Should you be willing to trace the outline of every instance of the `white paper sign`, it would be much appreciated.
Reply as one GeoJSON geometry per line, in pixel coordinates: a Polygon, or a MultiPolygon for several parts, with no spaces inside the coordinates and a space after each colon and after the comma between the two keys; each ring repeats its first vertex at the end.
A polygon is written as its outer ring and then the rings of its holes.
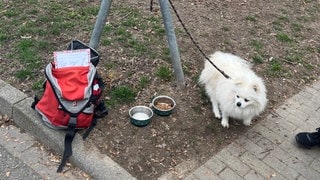
{"type": "Polygon", "coordinates": [[[75,50],[61,51],[57,51],[52,54],[54,54],[54,58],[55,68],[73,67],[78,66],[89,66],[90,60],[90,49],[81,49],[79,50],[75,50]]]}

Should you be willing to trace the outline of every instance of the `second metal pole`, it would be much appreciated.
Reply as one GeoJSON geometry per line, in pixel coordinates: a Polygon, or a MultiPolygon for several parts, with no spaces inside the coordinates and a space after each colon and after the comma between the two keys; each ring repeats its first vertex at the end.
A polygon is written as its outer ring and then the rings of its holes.
{"type": "Polygon", "coordinates": [[[166,34],[170,52],[170,54],[174,70],[175,77],[179,87],[181,88],[185,87],[185,82],[183,70],[181,64],[179,52],[175,34],[170,11],[168,4],[168,0],[159,0],[160,7],[165,28],[166,34]]]}

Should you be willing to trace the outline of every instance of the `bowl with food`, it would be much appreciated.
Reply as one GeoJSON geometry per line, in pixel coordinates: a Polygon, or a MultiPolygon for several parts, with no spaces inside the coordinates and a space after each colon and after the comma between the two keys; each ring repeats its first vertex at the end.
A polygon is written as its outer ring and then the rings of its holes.
{"type": "Polygon", "coordinates": [[[146,106],[133,106],[129,111],[130,121],[133,125],[141,127],[145,126],[149,124],[153,115],[153,113],[152,109],[146,106]]]}
{"type": "Polygon", "coordinates": [[[155,97],[152,101],[152,105],[153,111],[157,114],[161,116],[167,116],[171,114],[174,109],[176,105],[176,103],[173,98],[163,95],[162,95],[155,97]]]}

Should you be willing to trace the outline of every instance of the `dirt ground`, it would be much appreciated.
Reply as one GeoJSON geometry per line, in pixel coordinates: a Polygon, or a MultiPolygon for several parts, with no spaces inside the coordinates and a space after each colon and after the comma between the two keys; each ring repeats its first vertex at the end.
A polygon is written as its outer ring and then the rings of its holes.
{"type": "MultiPolygon", "coordinates": [[[[186,72],[185,76],[186,88],[178,88],[175,81],[163,81],[155,76],[155,70],[158,66],[169,62],[163,62],[160,55],[153,59],[147,57],[143,58],[137,58],[130,56],[120,46],[99,46],[98,50],[101,55],[99,70],[107,85],[105,94],[108,101],[112,87],[125,84],[136,85],[142,75],[150,77],[149,85],[138,92],[134,102],[117,105],[109,109],[109,115],[105,118],[100,120],[97,126],[90,135],[87,143],[92,143],[138,179],[155,179],[171,170],[181,163],[192,160],[197,165],[204,162],[216,152],[234,140],[249,129],[237,121],[231,121],[229,130],[222,127],[219,120],[214,118],[210,102],[197,82],[197,78],[202,70],[204,58],[198,51],[184,32],[177,18],[172,14],[175,28],[180,28],[177,38],[183,67],[186,72]],[[129,120],[128,110],[135,105],[149,105],[155,95],[167,95],[173,97],[176,101],[177,105],[172,115],[165,117],[154,115],[149,125],[141,128],[132,125],[129,120]],[[106,63],[119,64],[109,71],[104,68],[106,63]],[[128,71],[132,72],[130,76],[126,76],[128,71]]],[[[319,58],[320,48],[320,38],[319,1],[305,0],[285,0],[281,1],[269,0],[225,0],[181,0],[173,2],[183,21],[192,35],[206,54],[210,54],[218,50],[233,53],[252,62],[255,72],[264,79],[268,92],[268,105],[264,113],[254,119],[252,126],[261,121],[283,102],[320,76],[320,62],[319,58]],[[290,41],[281,39],[280,33],[289,35],[290,41]],[[258,47],[252,42],[260,42],[262,47],[258,47]]],[[[123,6],[136,8],[147,16],[151,14],[161,16],[158,2],[154,1],[153,12],[149,11],[150,2],[133,0],[128,1],[121,0],[113,2],[107,22],[111,23],[120,19],[113,12],[113,7],[123,6]]],[[[88,42],[88,33],[79,35],[78,39],[88,42]]],[[[14,80],[10,81],[14,86],[27,91],[28,87],[22,87],[14,80]]],[[[5,78],[9,75],[2,75],[1,78],[5,78]]],[[[69,39],[63,39],[65,43],[69,39]]]]}

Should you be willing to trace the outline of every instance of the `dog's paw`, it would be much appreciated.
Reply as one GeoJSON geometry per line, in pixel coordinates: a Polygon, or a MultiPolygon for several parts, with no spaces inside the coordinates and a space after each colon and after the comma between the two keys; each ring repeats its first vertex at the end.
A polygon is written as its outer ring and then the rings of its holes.
{"type": "Polygon", "coordinates": [[[251,124],[251,119],[247,119],[249,120],[244,120],[243,123],[245,126],[250,126],[251,124]]]}
{"type": "Polygon", "coordinates": [[[221,119],[221,115],[219,114],[215,114],[215,118],[220,119],[221,119]]]}
{"type": "Polygon", "coordinates": [[[215,118],[220,119],[221,119],[221,114],[219,110],[220,109],[215,109],[214,107],[213,112],[215,116],[215,118]]]}
{"type": "Polygon", "coordinates": [[[229,125],[228,120],[224,119],[222,119],[221,124],[224,128],[229,128],[229,125]]]}

